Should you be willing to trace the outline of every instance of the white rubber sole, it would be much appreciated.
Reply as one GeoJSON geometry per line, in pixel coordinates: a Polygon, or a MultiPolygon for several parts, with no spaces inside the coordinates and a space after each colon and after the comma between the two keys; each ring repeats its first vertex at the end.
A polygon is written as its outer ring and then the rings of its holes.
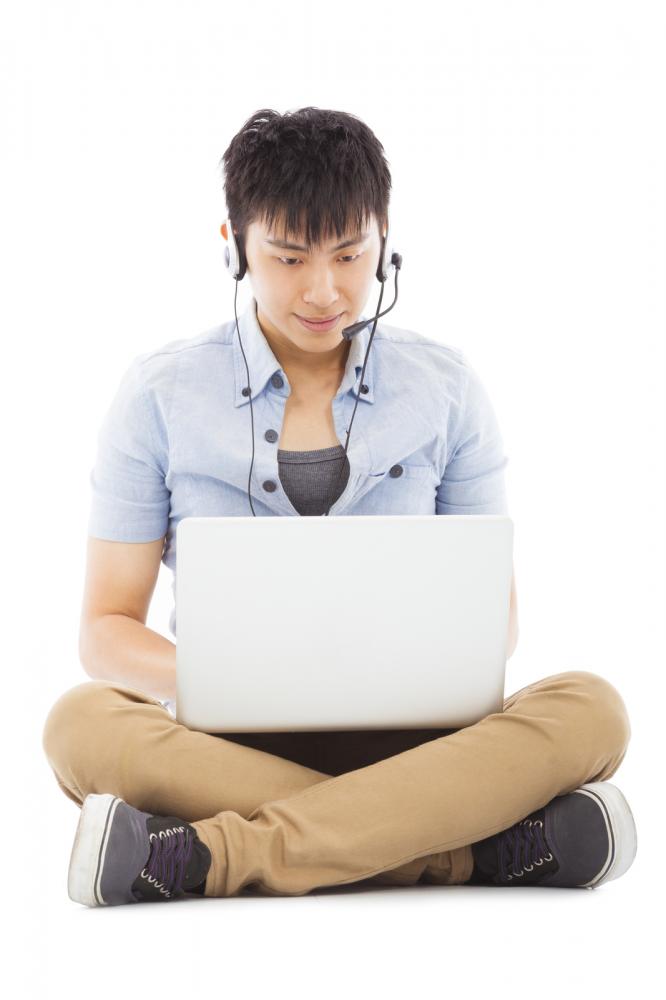
{"type": "Polygon", "coordinates": [[[618,878],[626,872],[632,864],[637,852],[637,832],[634,818],[628,803],[620,789],[607,781],[587,783],[575,790],[575,794],[586,794],[596,800],[604,816],[608,832],[609,846],[608,856],[601,870],[595,878],[580,887],[594,888],[608,881],[618,878]]]}
{"type": "Polygon", "coordinates": [[[100,886],[105,854],[114,813],[122,800],[111,794],[88,794],[83,803],[70,860],[68,876],[68,895],[74,901],[89,906],[107,905],[103,899],[100,886]]]}

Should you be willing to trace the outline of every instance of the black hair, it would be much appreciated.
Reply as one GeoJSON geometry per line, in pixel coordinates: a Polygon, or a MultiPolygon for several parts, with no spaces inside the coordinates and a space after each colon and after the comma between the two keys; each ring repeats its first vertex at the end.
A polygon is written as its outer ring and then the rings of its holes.
{"type": "Polygon", "coordinates": [[[271,227],[281,225],[280,236],[303,235],[309,247],[320,246],[325,239],[360,232],[374,213],[381,233],[387,220],[391,185],[391,176],[382,145],[369,127],[356,116],[343,112],[312,107],[304,107],[282,115],[271,109],[259,109],[245,123],[231,141],[221,160],[228,214],[243,243],[249,224],[261,220],[271,227]]]}

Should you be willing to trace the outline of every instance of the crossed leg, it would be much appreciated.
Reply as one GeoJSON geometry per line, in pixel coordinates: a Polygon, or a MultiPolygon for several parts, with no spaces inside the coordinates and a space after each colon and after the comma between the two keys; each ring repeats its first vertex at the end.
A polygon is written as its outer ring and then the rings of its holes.
{"type": "Polygon", "coordinates": [[[86,682],[69,690],[54,704],[44,726],[43,747],[61,789],[80,805],[89,792],[110,792],[148,813],[179,816],[192,824],[213,855],[205,895],[234,896],[250,885],[270,895],[301,895],[314,888],[364,880],[408,886],[420,880],[451,884],[467,882],[474,867],[470,844],[506,828],[553,798],[590,781],[607,780],[620,766],[630,738],[629,719],[620,694],[605,678],[587,671],[569,671],[536,681],[505,699],[503,712],[490,714],[477,723],[336,776],[218,736],[191,731],[176,722],[158,701],[130,688],[101,681],[86,682]]]}

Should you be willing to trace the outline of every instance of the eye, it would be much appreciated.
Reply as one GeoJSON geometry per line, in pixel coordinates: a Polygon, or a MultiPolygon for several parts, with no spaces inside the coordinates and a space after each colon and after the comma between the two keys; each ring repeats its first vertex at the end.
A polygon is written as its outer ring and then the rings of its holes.
{"type": "MultiPolygon", "coordinates": [[[[301,262],[296,258],[278,257],[277,260],[285,266],[290,267],[301,262]]],[[[360,253],[355,255],[347,255],[344,257],[340,258],[345,264],[352,263],[363,255],[360,253]]]]}

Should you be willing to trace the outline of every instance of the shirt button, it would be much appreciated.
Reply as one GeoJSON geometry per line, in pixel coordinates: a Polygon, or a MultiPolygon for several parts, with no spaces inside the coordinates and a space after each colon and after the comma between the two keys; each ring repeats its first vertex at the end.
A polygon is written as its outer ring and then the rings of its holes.
{"type": "Polygon", "coordinates": [[[275,482],[271,480],[263,481],[262,487],[268,492],[274,492],[277,487],[275,482]]]}
{"type": "Polygon", "coordinates": [[[392,466],[390,470],[389,469],[389,474],[392,478],[396,478],[402,475],[403,469],[400,464],[395,464],[397,465],[392,466]]]}
{"type": "Polygon", "coordinates": [[[276,372],[271,378],[271,384],[276,388],[280,388],[284,386],[284,382],[281,376],[276,372]]]}
{"type": "Polygon", "coordinates": [[[264,436],[267,441],[273,443],[278,440],[278,435],[277,431],[273,429],[270,429],[266,431],[264,436]]]}
{"type": "Polygon", "coordinates": [[[248,386],[242,388],[242,395],[246,397],[249,396],[250,392],[250,387],[246,387],[248,386]]]}
{"type": "Polygon", "coordinates": [[[366,384],[362,384],[361,387],[361,393],[366,394],[369,392],[369,388],[366,384]]]}

